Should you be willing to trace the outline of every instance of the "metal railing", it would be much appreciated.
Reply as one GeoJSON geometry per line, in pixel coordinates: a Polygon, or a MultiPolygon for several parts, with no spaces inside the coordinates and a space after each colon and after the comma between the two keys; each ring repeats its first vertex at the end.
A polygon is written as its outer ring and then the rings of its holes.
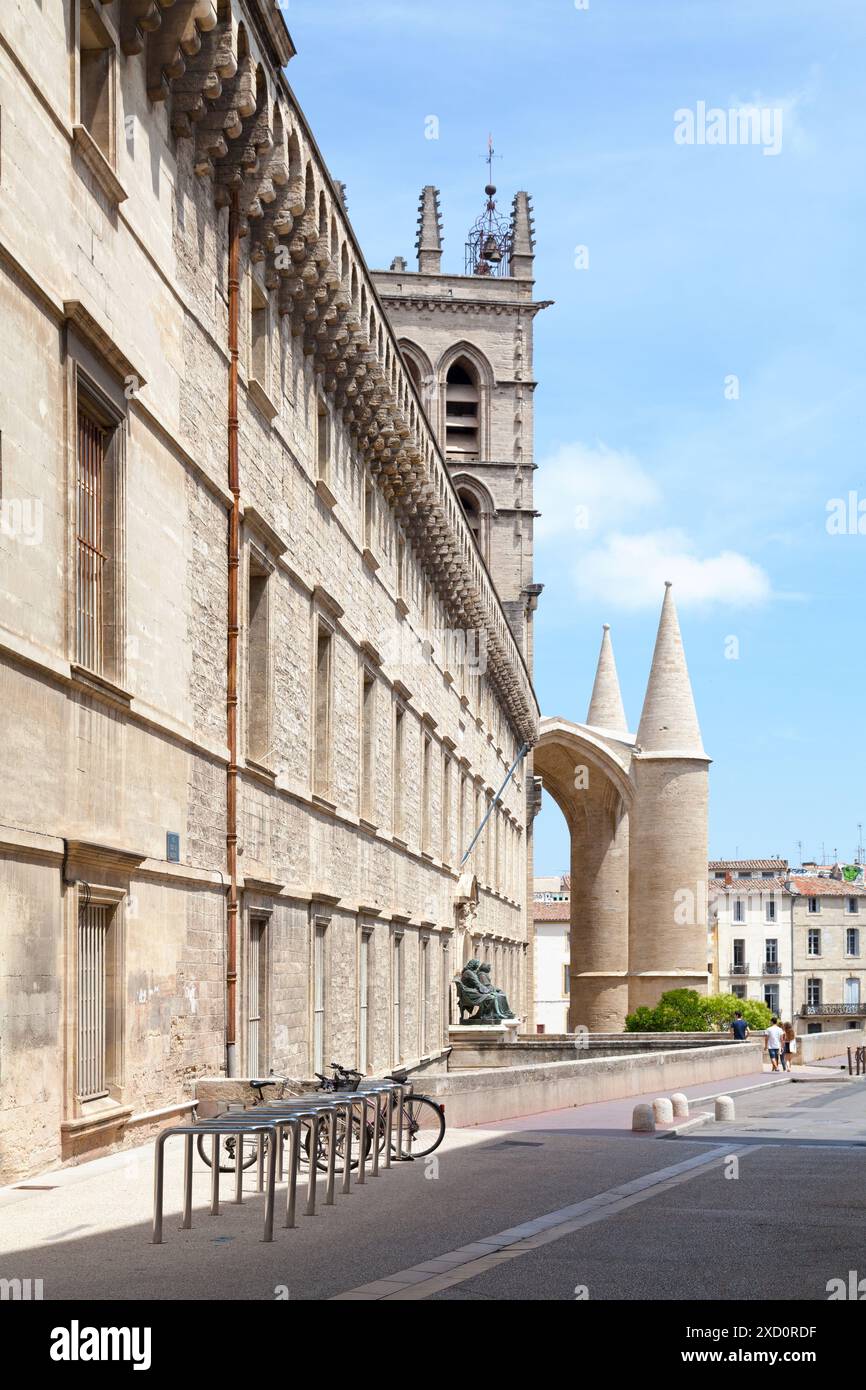
{"type": "Polygon", "coordinates": [[[732,962],[729,971],[730,975],[749,975],[749,964],[746,962],[732,962]]]}
{"type": "Polygon", "coordinates": [[[801,1016],[818,1016],[822,1015],[837,1016],[853,1016],[866,1015],[866,1003],[860,1001],[852,1003],[831,1003],[803,1004],[800,1011],[801,1016]]]}

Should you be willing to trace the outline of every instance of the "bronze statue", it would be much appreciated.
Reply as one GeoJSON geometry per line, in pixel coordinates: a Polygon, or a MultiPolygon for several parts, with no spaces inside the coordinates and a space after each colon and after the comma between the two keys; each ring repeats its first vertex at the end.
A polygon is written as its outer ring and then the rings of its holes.
{"type": "Polygon", "coordinates": [[[477,1024],[494,1025],[505,1019],[514,1017],[504,993],[491,985],[489,965],[483,965],[476,959],[471,959],[464,967],[460,975],[455,977],[460,1015],[460,1024],[477,1024]]]}
{"type": "Polygon", "coordinates": [[[491,978],[491,966],[487,963],[482,963],[479,967],[477,972],[483,984],[486,984],[495,998],[498,1016],[500,1020],[514,1018],[515,1014],[510,1008],[507,997],[504,991],[492,985],[491,978]]]}

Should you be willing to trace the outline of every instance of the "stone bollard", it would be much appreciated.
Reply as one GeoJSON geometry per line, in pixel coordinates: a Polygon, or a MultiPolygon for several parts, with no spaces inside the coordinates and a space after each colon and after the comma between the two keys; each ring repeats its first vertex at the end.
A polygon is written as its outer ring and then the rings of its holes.
{"type": "Polygon", "coordinates": [[[716,1098],[715,1103],[715,1121],[733,1121],[735,1117],[735,1109],[734,1100],[729,1096],[721,1096],[716,1098]]]}
{"type": "Polygon", "coordinates": [[[652,1107],[656,1124],[669,1124],[673,1122],[674,1114],[673,1108],[671,1100],[666,1097],[660,1097],[653,1100],[652,1107]]]}
{"type": "Polygon", "coordinates": [[[633,1108],[632,1127],[632,1132],[655,1132],[655,1119],[653,1106],[646,1104],[639,1104],[633,1108]]]}
{"type": "Polygon", "coordinates": [[[689,1118],[689,1105],[688,1098],[682,1093],[676,1093],[671,1096],[671,1101],[673,1109],[673,1114],[675,1118],[689,1118]]]}

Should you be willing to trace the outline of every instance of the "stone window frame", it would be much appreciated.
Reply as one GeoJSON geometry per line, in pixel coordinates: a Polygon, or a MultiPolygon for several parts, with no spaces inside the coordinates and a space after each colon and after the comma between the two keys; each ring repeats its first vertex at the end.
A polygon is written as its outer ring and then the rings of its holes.
{"type": "Polygon", "coordinates": [[[65,1121],[79,1130],[86,1130],[88,1120],[96,1126],[132,1112],[124,1104],[124,1091],[126,1083],[127,1005],[127,951],[129,890],[127,886],[76,880],[69,888],[66,898],[66,935],[65,1006],[66,1060],[64,1092],[65,1121]],[[106,1068],[108,1097],[80,1100],[78,1093],[79,1032],[78,1009],[79,981],[79,923],[81,911],[86,906],[104,906],[111,909],[112,974],[108,1007],[112,1015],[112,1058],[106,1068]]]}
{"type": "Polygon", "coordinates": [[[274,389],[275,376],[273,344],[274,326],[274,308],[271,294],[266,285],[260,271],[251,263],[246,277],[247,371],[247,386],[251,398],[259,410],[270,423],[279,413],[279,401],[274,389]],[[264,332],[257,332],[256,314],[264,314],[264,332]],[[258,361],[257,352],[262,354],[258,361]]]}
{"type": "Polygon", "coordinates": [[[441,957],[440,962],[440,1033],[443,1046],[447,1046],[449,1039],[449,1031],[451,1024],[453,989],[452,948],[452,936],[450,932],[442,932],[440,938],[441,957]]]}
{"type": "Polygon", "coordinates": [[[433,798],[434,779],[433,762],[435,738],[434,729],[426,718],[419,722],[419,752],[420,764],[419,787],[419,815],[420,848],[422,855],[428,858],[432,858],[433,836],[433,798]]]}
{"type": "Polygon", "coordinates": [[[780,986],[778,982],[763,982],[762,987],[763,1001],[770,1010],[772,1014],[778,1016],[780,1011],[780,986]],[[774,998],[775,1002],[771,1003],[768,995],[774,998]]]}
{"type": "Polygon", "coordinates": [[[823,945],[821,928],[809,928],[807,932],[806,949],[807,958],[812,959],[820,959],[823,953],[822,948],[823,945]],[[817,950],[812,950],[812,938],[814,935],[817,939],[817,950]]]}
{"type": "Polygon", "coordinates": [[[71,598],[67,606],[66,643],[73,677],[80,677],[88,684],[129,699],[125,691],[127,672],[127,534],[126,489],[129,421],[127,390],[118,383],[116,372],[77,330],[74,322],[66,322],[67,388],[67,592],[71,598]],[[111,563],[110,607],[104,614],[104,625],[111,636],[110,651],[97,670],[79,663],[77,624],[78,596],[77,586],[78,548],[77,540],[79,412],[81,404],[111,435],[106,457],[111,473],[110,486],[103,503],[111,529],[111,563]]]}
{"type": "Polygon", "coordinates": [[[312,650],[311,655],[311,686],[310,779],[312,797],[330,803],[333,789],[332,782],[333,769],[332,746],[332,736],[334,720],[334,706],[336,643],[337,631],[335,623],[319,609],[314,609],[312,650]],[[319,657],[320,643],[323,637],[327,637],[329,650],[326,704],[323,719],[320,712],[319,657]],[[324,740],[324,753],[320,750],[324,740]]]}
{"type": "Polygon", "coordinates": [[[406,835],[407,825],[407,810],[405,790],[403,783],[406,769],[406,752],[407,744],[406,721],[411,717],[408,702],[399,692],[394,691],[392,696],[391,779],[391,831],[393,838],[404,844],[407,843],[406,835]]]}
{"type": "Polygon", "coordinates": [[[359,664],[358,763],[358,819],[368,826],[375,826],[377,809],[376,767],[377,719],[379,709],[380,683],[377,670],[372,660],[362,655],[359,664]],[[366,694],[370,690],[370,714],[368,727],[366,694]]]}
{"type": "Polygon", "coordinates": [[[99,4],[97,0],[76,0],[73,18],[73,40],[70,54],[71,74],[70,88],[72,111],[73,150],[95,179],[101,191],[114,207],[127,199],[127,194],[117,175],[119,96],[119,36],[116,25],[105,4],[99,4]],[[90,9],[92,26],[105,41],[103,50],[108,56],[107,95],[108,99],[107,128],[107,150],[103,147],[85,122],[82,91],[82,10],[90,9]]]}
{"type": "Polygon", "coordinates": [[[859,927],[846,927],[845,950],[846,959],[859,959],[861,955],[860,930],[859,927]],[[856,950],[850,950],[850,940],[851,934],[854,934],[856,941],[856,950]]]}
{"type": "Polygon", "coordinates": [[[269,1057],[271,1052],[270,1023],[271,1016],[272,954],[272,924],[274,912],[273,902],[258,902],[246,903],[242,921],[241,958],[245,965],[241,972],[242,990],[241,1006],[244,1020],[243,1039],[246,1075],[251,1075],[249,1050],[251,1014],[250,983],[251,979],[250,960],[253,923],[258,921],[265,923],[265,955],[264,972],[265,994],[263,1008],[261,998],[259,1011],[260,1021],[258,1075],[262,1074],[265,1065],[261,1060],[262,1043],[269,1057]]]}
{"type": "Polygon", "coordinates": [[[325,393],[317,387],[315,393],[315,402],[314,476],[316,493],[327,509],[332,511],[336,504],[336,496],[332,489],[334,470],[334,451],[336,432],[332,412],[325,393]]]}
{"type": "Polygon", "coordinates": [[[401,1065],[405,1046],[405,985],[406,979],[405,956],[405,923],[399,922],[391,925],[389,945],[389,1049],[393,1067],[401,1065]]]}
{"type": "Polygon", "coordinates": [[[244,727],[246,762],[266,769],[272,761],[272,749],[274,702],[274,675],[272,655],[272,607],[274,578],[276,567],[264,548],[249,538],[246,547],[246,582],[244,586],[244,638],[243,665],[244,727]],[[264,670],[256,684],[257,689],[263,688],[265,709],[263,730],[260,730],[254,748],[252,733],[253,674],[251,668],[253,653],[253,633],[251,607],[251,588],[253,580],[259,580],[263,586],[259,603],[264,602],[265,610],[261,622],[264,631],[256,630],[256,649],[262,651],[264,670]]]}
{"type": "Polygon", "coordinates": [[[491,546],[492,524],[496,517],[497,511],[492,495],[487,487],[476,478],[462,469],[452,474],[452,480],[459,502],[463,505],[462,494],[469,494],[476,508],[479,522],[478,533],[476,537],[478,547],[485,565],[489,571],[491,560],[491,546]]]}
{"type": "Polygon", "coordinates": [[[360,499],[361,521],[362,559],[366,567],[375,573],[380,567],[380,561],[376,552],[378,543],[381,518],[375,482],[366,464],[361,473],[360,499]]]}
{"type": "Polygon", "coordinates": [[[374,1027],[375,1011],[370,1005],[374,995],[376,949],[375,920],[363,914],[358,915],[357,929],[355,981],[356,985],[356,1055],[358,1068],[364,1076],[370,1074],[375,1067],[374,1027]],[[362,981],[361,960],[365,940],[367,949],[366,968],[366,1004],[362,999],[362,981]],[[366,1018],[366,1027],[362,1050],[363,1019],[366,1018]]]}
{"type": "Polygon", "coordinates": [[[309,1047],[310,1069],[323,1071],[328,1048],[329,1031],[330,975],[330,943],[332,915],[322,910],[320,905],[313,903],[311,907],[309,933],[309,996],[308,1001],[309,1015],[309,1047]],[[318,982],[316,969],[317,941],[321,935],[322,945],[322,1005],[320,1010],[317,1004],[317,986],[318,982]],[[316,1056],[316,1016],[320,1011],[322,1016],[321,1058],[316,1056]]]}
{"type": "Polygon", "coordinates": [[[422,926],[418,934],[418,1025],[417,1029],[418,1041],[418,1056],[427,1056],[430,1048],[431,1032],[431,1017],[432,999],[431,942],[433,938],[432,928],[422,926]]]}

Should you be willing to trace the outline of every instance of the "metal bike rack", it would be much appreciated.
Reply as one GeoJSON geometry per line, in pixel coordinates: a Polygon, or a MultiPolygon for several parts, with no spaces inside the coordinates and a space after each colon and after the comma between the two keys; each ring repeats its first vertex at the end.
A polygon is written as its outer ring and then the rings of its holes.
{"type": "Polygon", "coordinates": [[[184,1189],[181,1230],[192,1226],[192,1179],[194,1139],[201,1136],[212,1138],[210,1213],[220,1214],[220,1144],[223,1137],[232,1137],[236,1140],[234,1202],[243,1202],[243,1138],[254,1137],[257,1143],[257,1188],[266,1193],[262,1241],[272,1242],[276,1182],[283,1179],[285,1133],[291,1138],[284,1228],[295,1227],[297,1187],[300,1169],[302,1129],[309,1128],[310,1149],[305,1214],[315,1215],[317,1201],[319,1136],[322,1125],[328,1125],[328,1161],[326,1171],[325,1205],[334,1205],[338,1118],[344,1115],[345,1131],[342,1194],[350,1195],[354,1115],[358,1113],[362,1150],[359,1154],[357,1186],[366,1183],[368,1118],[372,1114],[372,1142],[368,1149],[371,1161],[370,1176],[378,1176],[382,1098],[386,1098],[384,1168],[391,1168],[394,1107],[398,1110],[396,1156],[399,1162],[403,1156],[403,1103],[412,1093],[412,1084],[370,1079],[354,1090],[308,1094],[268,1102],[206,1120],[166,1128],[157,1137],[155,1145],[153,1243],[163,1243],[165,1145],[170,1136],[184,1136],[184,1189]],[[269,1138],[266,1163],[264,1138],[269,1138]]]}
{"type": "Polygon", "coordinates": [[[269,1147],[266,1197],[262,1240],[270,1243],[273,1239],[277,1129],[272,1122],[260,1121],[255,1124],[238,1124],[242,1117],[238,1115],[234,1120],[226,1122],[214,1121],[175,1126],[162,1130],[155,1141],[154,1204],[152,1243],[163,1243],[163,1225],[165,1145],[170,1136],[183,1135],[185,1139],[184,1168],[184,1197],[181,1229],[190,1229],[192,1224],[192,1185],[193,1139],[199,1135],[212,1136],[213,1142],[211,1189],[211,1214],[219,1214],[220,1169],[219,1164],[219,1142],[222,1135],[237,1137],[236,1163],[236,1192],[240,1185],[240,1176],[242,1172],[242,1133],[269,1134],[272,1141],[269,1147]]]}

